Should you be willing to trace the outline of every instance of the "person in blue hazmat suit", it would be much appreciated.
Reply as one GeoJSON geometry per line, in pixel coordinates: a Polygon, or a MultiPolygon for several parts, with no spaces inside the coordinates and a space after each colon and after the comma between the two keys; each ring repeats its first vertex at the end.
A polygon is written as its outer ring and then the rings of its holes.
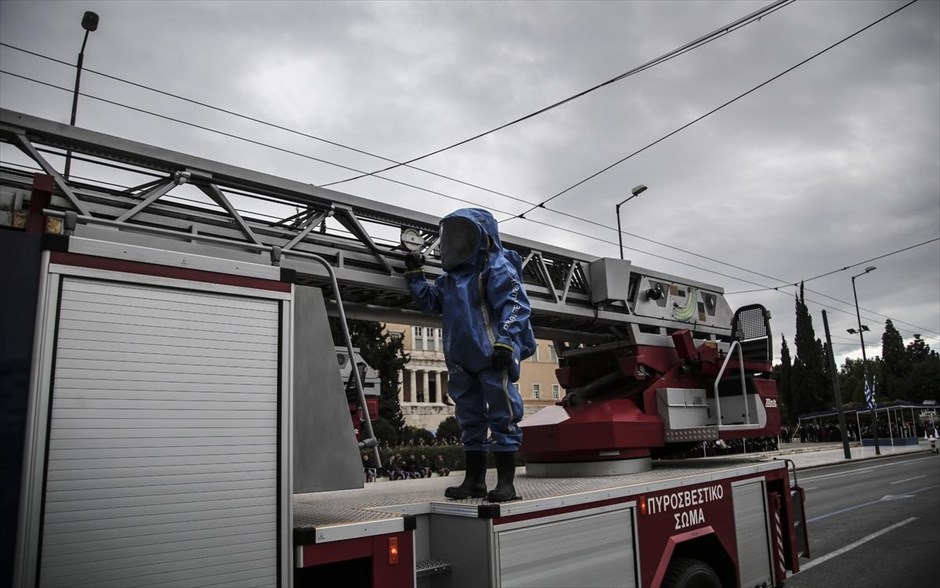
{"type": "Polygon", "coordinates": [[[529,320],[531,309],[521,278],[521,258],[517,252],[503,248],[494,217],[484,209],[460,209],[444,217],[440,224],[440,251],[443,274],[432,283],[426,281],[422,267],[425,259],[415,251],[406,257],[406,277],[411,295],[423,311],[442,314],[443,349],[449,372],[448,393],[455,403],[456,417],[462,429],[462,443],[466,459],[465,479],[460,485],[446,488],[445,497],[457,499],[486,497],[490,502],[503,502],[517,498],[514,485],[515,459],[523,434],[518,424],[523,415],[523,403],[516,384],[520,371],[520,362],[534,353],[536,344],[529,320]],[[488,452],[493,452],[498,476],[497,486],[488,493],[485,481],[488,452]]]}

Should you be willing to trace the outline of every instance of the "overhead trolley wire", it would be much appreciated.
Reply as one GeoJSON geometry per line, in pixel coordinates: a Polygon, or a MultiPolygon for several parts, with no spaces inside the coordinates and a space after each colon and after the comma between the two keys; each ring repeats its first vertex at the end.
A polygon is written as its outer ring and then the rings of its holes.
{"type": "MultiPolygon", "coordinates": [[[[275,150],[313,160],[325,164],[338,166],[347,169],[354,169],[348,167],[294,151],[187,121],[176,117],[172,117],[107,99],[83,92],[79,92],[81,96],[184,125],[275,150]]],[[[763,285],[743,278],[727,274],[679,260],[629,247],[627,249],[704,271],[712,274],[763,287],[763,285]]],[[[479,207],[477,203],[389,178],[381,178],[388,181],[479,207]]],[[[58,85],[0,69],[0,73],[8,75],[64,91],[73,91],[58,85]]],[[[617,244],[612,241],[607,241],[596,236],[567,229],[563,229],[575,234],[610,244],[617,244]]],[[[703,256],[662,243],[655,243],[693,255],[703,257],[703,256]]],[[[562,229],[557,225],[533,220],[532,222],[553,228],[562,229]]],[[[502,214],[510,214],[502,210],[490,208],[502,214]]],[[[750,271],[743,268],[735,268],[745,271],[750,271]]],[[[579,219],[588,222],[593,222],[586,219],[579,219]]],[[[717,260],[711,260],[720,263],[724,263],[717,260]]],[[[777,279],[767,276],[771,279],[777,279]]]]}
{"type": "MultiPolygon", "coordinates": [[[[180,96],[144,85],[129,81],[118,77],[88,69],[87,71],[112,79],[182,100],[191,103],[255,122],[275,128],[327,143],[332,145],[388,161],[393,162],[395,161],[369,152],[344,145],[291,129],[232,111],[224,109],[191,99],[180,96]]],[[[154,116],[175,122],[233,138],[242,140],[265,147],[317,161],[324,164],[336,166],[351,171],[365,173],[360,170],[293,151],[225,132],[182,120],[116,102],[88,94],[82,93],[81,95],[94,99],[154,116]]],[[[727,103],[721,106],[713,112],[733,102],[751,92],[796,68],[797,67],[823,53],[885,19],[916,1],[914,0],[907,4],[843,39],[820,52],[776,76],[727,103]]],[[[776,278],[751,270],[673,246],[637,235],[630,233],[625,233],[631,236],[662,246],[676,250],[686,254],[702,258],[713,262],[767,278],[782,281],[776,278]]],[[[691,264],[659,255],[653,254],[634,248],[628,248],[628,249],[662,259],[698,269],[712,274],[760,286],[763,286],[756,291],[773,289],[787,286],[769,287],[748,280],[691,264]]],[[[417,170],[483,190],[498,195],[528,204],[532,204],[531,202],[466,182],[445,175],[432,172],[411,166],[407,166],[417,170]]],[[[548,202],[573,188],[574,186],[556,195],[540,204],[534,206],[528,211],[525,214],[536,208],[543,208],[551,212],[564,216],[606,228],[613,230],[614,228],[589,220],[543,206],[548,202]]],[[[478,205],[471,201],[451,196],[437,191],[424,188],[409,183],[391,179],[380,176],[375,177],[401,185],[473,205],[478,205]]],[[[67,65],[72,66],[70,63],[26,50],[3,43],[0,43],[0,45],[46,59],[67,65]]],[[[0,70],[3,73],[45,85],[65,91],[72,91],[66,88],[10,72],[0,70]]],[[[628,72],[608,82],[611,83],[638,71],[651,67],[655,63],[651,63],[636,69],[636,71],[628,72]]],[[[657,143],[710,114],[712,113],[707,114],[653,143],[644,148],[645,149],[657,143]]],[[[771,12],[783,7],[791,2],[785,1],[780,1],[764,10],[772,8],[771,12]]],[[[585,237],[607,243],[614,244],[613,242],[604,240],[592,235],[581,233],[575,233],[585,237]]],[[[692,49],[693,40],[683,51],[676,50],[674,55],[669,56],[668,59],[675,57],[684,52],[692,49]]],[[[552,224],[525,219],[540,224],[562,230],[568,230],[552,224]]],[[[753,15],[753,14],[736,21],[739,28],[745,24],[739,24],[753,15]]],[[[818,292],[816,293],[848,305],[847,303],[818,292]]],[[[721,30],[726,34],[732,30],[730,26],[721,30]]],[[[609,169],[609,167],[588,178],[590,179],[609,169]]],[[[494,209],[493,210],[502,214],[511,214],[505,211],[494,209]]],[[[407,162],[388,168],[389,169],[409,164],[407,162]]],[[[364,174],[367,175],[373,175],[385,170],[364,174]]],[[[836,311],[849,313],[833,307],[829,307],[836,311]]],[[[509,219],[516,218],[523,218],[523,214],[509,219]]],[[[605,83],[594,88],[595,89],[607,84],[605,83]]],[[[659,59],[660,63],[667,59],[659,59]]],[[[933,332],[927,329],[922,329],[924,331],[933,332]]],[[[632,154],[622,161],[636,154],[632,154]]],[[[902,324],[903,321],[896,321],[902,324]]],[[[816,301],[810,301],[818,304],[816,301]]],[[[715,39],[710,39],[708,42],[715,39]]],[[[915,325],[910,325],[919,328],[915,325]]]]}
{"type": "MultiPolygon", "coordinates": [[[[91,69],[85,68],[87,72],[247,120],[397,164],[384,170],[368,173],[358,177],[372,176],[458,201],[479,206],[473,202],[384,177],[374,175],[403,165],[410,168],[529,205],[536,206],[533,202],[438,173],[407,165],[411,162],[398,163],[391,159],[249,116],[91,69]]],[[[679,56],[754,22],[792,3],[795,0],[778,0],[763,8],[723,26],[659,57],[605,82],[527,116],[477,136],[481,137],[561,105],[600,88],[679,56]]],[[[781,280],[742,267],[638,235],[626,232],[630,236],[690,255],[772,280],[781,280]]],[[[2,46],[65,65],[74,67],[68,62],[0,42],[2,46]]],[[[271,146],[275,149],[352,171],[360,171],[349,167],[280,148],[271,146]]],[[[657,257],[755,285],[759,284],[661,256],[657,257]]],[[[548,209],[554,213],[612,230],[613,228],[596,222],[559,211],[548,209]]],[[[64,90],[64,88],[8,72],[2,72],[64,90]]],[[[195,128],[205,129],[235,138],[241,137],[192,124],[195,128]]],[[[509,212],[492,208],[496,213],[512,216],[509,212]]],[[[185,121],[164,117],[183,124],[190,124],[185,121]]],[[[341,182],[333,182],[318,187],[327,187],[341,182]]],[[[266,144],[242,138],[247,141],[262,145],[266,144]]],[[[81,93],[92,98],[107,101],[97,97],[81,93]]],[[[548,225],[563,230],[556,225],[548,225]]],[[[430,154],[413,160],[422,159],[430,154]]]]}
{"type": "MultiPolygon", "coordinates": [[[[726,295],[755,293],[773,290],[778,291],[782,288],[796,287],[801,283],[805,283],[811,281],[882,259],[933,243],[940,241],[940,236],[931,239],[858,262],[839,269],[833,270],[793,283],[783,284],[768,288],[760,288],[730,292],[726,295]]],[[[923,333],[940,334],[936,331],[899,320],[873,310],[861,308],[865,311],[893,321],[919,330],[923,333]]],[[[837,302],[852,306],[853,304],[812,289],[806,288],[810,292],[837,302]]]]}
{"type": "Polygon", "coordinates": [[[940,236],[906,247],[899,249],[874,257],[837,269],[826,272],[810,278],[802,279],[796,282],[792,283],[781,284],[777,286],[758,289],[744,290],[727,293],[729,294],[741,294],[759,292],[769,290],[776,290],[780,288],[796,286],[801,283],[805,283],[860,266],[881,259],[914,249],[940,240],[940,236]]]}
{"type": "MultiPolygon", "coordinates": [[[[82,92],[82,96],[116,106],[213,133],[323,163],[348,169],[353,169],[346,166],[276,146],[177,118],[168,116],[82,92]]],[[[625,247],[626,249],[723,277],[759,286],[759,290],[769,290],[773,288],[742,278],[679,260],[629,247],[625,247]]],[[[782,280],[689,251],[637,235],[626,233],[632,236],[730,267],[779,281],[782,280]]],[[[471,205],[479,205],[474,202],[390,178],[380,177],[381,179],[471,205]]],[[[563,228],[557,225],[531,219],[525,219],[530,222],[557,229],[612,245],[616,243],[592,235],[563,228]]],[[[69,88],[64,87],[0,69],[1,73],[71,93],[69,88]]],[[[546,208],[551,212],[604,227],[605,225],[566,213],[546,208]]],[[[846,314],[852,313],[811,300],[816,304],[846,314]]],[[[505,211],[493,208],[491,209],[502,214],[510,214],[505,211]]],[[[920,329],[925,332],[934,332],[927,329],[920,329]]],[[[863,309],[867,312],[874,312],[867,309],[863,309]]]]}
{"type": "MultiPolygon", "coordinates": [[[[398,163],[396,160],[358,148],[350,146],[328,139],[286,127],[282,125],[183,96],[86,67],[83,72],[97,75],[104,78],[116,81],[218,112],[302,137],[321,142],[332,146],[392,163],[398,163]]],[[[459,184],[530,205],[532,202],[470,182],[450,176],[415,166],[407,165],[410,169],[451,181],[459,184]]],[[[47,60],[74,68],[74,65],[66,61],[22,48],[0,42],[0,46],[5,47],[47,60]]],[[[366,173],[361,170],[350,168],[331,162],[322,162],[358,173],[366,173]]],[[[382,179],[392,181],[388,178],[376,176],[382,179]]],[[[324,187],[330,184],[326,184],[318,187],[324,187]]]]}
{"type": "Polygon", "coordinates": [[[584,96],[606,86],[651,68],[711,42],[727,34],[754,22],[790,4],[796,0],[778,0],[746,16],[740,18],[717,29],[613,78],[526,115],[491,129],[417,157],[376,171],[325,184],[319,187],[326,187],[360,179],[411,164],[463,145],[540,115],[584,96]]]}
{"type": "MultiPolygon", "coordinates": [[[[270,149],[328,165],[334,166],[353,171],[360,171],[355,168],[333,162],[295,151],[206,126],[118,102],[83,92],[78,92],[81,96],[137,112],[195,128],[270,149]]],[[[391,178],[380,178],[393,183],[467,204],[478,206],[475,202],[391,178]]],[[[71,93],[74,90],[54,84],[5,70],[0,69],[0,73],[71,93]]],[[[502,214],[511,214],[506,211],[495,208],[491,209],[502,214]]]]}
{"type": "Polygon", "coordinates": [[[516,219],[525,219],[525,215],[539,208],[543,208],[548,203],[641,153],[728,106],[789,73],[874,26],[913,4],[919,0],[911,0],[910,2],[883,16],[871,23],[814,54],[737,96],[641,148],[609,165],[570,186],[513,218],[503,219],[503,222],[516,219]]]}
{"type": "MultiPolygon", "coordinates": [[[[382,156],[305,133],[209,104],[91,69],[85,71],[110,79],[213,110],[346,149],[388,161],[394,161],[382,156]]],[[[175,122],[242,140],[351,171],[361,171],[344,165],[274,146],[179,119],[159,114],[102,98],[82,92],[79,93],[84,96],[175,122]]],[[[779,279],[723,261],[628,232],[626,234],[651,243],[772,280],[780,281],[779,279]]],[[[533,206],[533,202],[496,191],[451,177],[414,167],[414,169],[533,206]]],[[[374,176],[380,179],[416,189],[475,206],[480,206],[477,203],[382,176],[374,176]]],[[[654,256],[746,283],[763,286],[760,284],[662,256],[654,256]]],[[[0,46],[6,47],[61,64],[74,67],[68,62],[0,42],[0,46]]],[[[616,229],[591,220],[557,210],[545,208],[554,213],[611,230],[616,229]]],[[[2,73],[65,91],[72,91],[66,88],[0,69],[2,73]]],[[[507,216],[513,214],[506,211],[490,207],[494,211],[507,216]]],[[[733,23],[722,30],[729,31],[733,23]]],[[[563,229],[556,225],[547,225],[554,228],[563,229]]],[[[641,253],[646,253],[637,249],[631,249],[641,253]]]]}

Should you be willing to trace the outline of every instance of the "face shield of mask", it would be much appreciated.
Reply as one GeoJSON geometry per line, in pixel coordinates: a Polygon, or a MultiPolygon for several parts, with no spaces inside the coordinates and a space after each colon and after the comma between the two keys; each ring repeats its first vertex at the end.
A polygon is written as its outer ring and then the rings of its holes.
{"type": "Polygon", "coordinates": [[[449,271],[471,261],[480,247],[482,235],[481,231],[477,224],[466,218],[457,217],[445,219],[441,224],[441,252],[442,266],[445,271],[449,271]]]}

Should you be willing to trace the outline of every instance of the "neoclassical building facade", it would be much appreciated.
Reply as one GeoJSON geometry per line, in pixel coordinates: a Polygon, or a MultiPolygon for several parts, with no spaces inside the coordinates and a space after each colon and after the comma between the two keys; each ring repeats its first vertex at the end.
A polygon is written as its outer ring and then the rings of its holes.
{"type": "MultiPolygon", "coordinates": [[[[406,424],[435,431],[442,420],[454,414],[453,403],[447,395],[447,368],[442,350],[442,336],[440,328],[395,324],[385,324],[386,331],[394,337],[402,337],[404,350],[411,358],[399,375],[399,400],[406,424]]],[[[558,362],[553,345],[549,341],[539,340],[536,353],[533,357],[523,362],[518,384],[527,415],[559,401],[563,393],[554,375],[558,362]]]]}

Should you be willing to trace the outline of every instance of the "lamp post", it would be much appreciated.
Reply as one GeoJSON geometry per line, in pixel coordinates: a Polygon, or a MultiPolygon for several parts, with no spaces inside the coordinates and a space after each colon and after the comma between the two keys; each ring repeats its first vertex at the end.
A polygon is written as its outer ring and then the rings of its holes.
{"type": "MultiPolygon", "coordinates": [[[[85,31],[83,42],[78,56],[77,63],[75,83],[71,110],[70,125],[75,126],[79,93],[80,81],[83,65],[84,51],[87,41],[89,33],[97,29],[99,20],[99,16],[94,12],[90,11],[86,11],[83,16],[81,23],[82,27],[85,31]]],[[[64,172],[64,176],[67,180],[70,174],[71,160],[72,154],[70,148],[67,152],[64,172]]]]}
{"type": "MultiPolygon", "coordinates": [[[[855,283],[855,279],[876,269],[876,266],[868,266],[864,272],[851,277],[856,308],[858,325],[858,332],[860,340],[863,362],[863,371],[865,380],[866,392],[866,402],[869,403],[873,411],[874,443],[876,455],[880,455],[879,433],[877,409],[877,405],[874,387],[871,381],[868,369],[863,332],[869,328],[861,324],[858,301],[855,283]],[[868,397],[869,390],[871,395],[870,400],[868,397]]],[[[854,333],[854,329],[849,329],[849,333],[854,333]]]]}
{"type": "Polygon", "coordinates": [[[620,213],[620,207],[628,201],[636,197],[643,192],[647,190],[647,186],[641,184],[633,188],[631,192],[631,195],[619,203],[615,206],[617,221],[618,237],[620,249],[620,258],[624,259],[621,228],[620,213]]]}

